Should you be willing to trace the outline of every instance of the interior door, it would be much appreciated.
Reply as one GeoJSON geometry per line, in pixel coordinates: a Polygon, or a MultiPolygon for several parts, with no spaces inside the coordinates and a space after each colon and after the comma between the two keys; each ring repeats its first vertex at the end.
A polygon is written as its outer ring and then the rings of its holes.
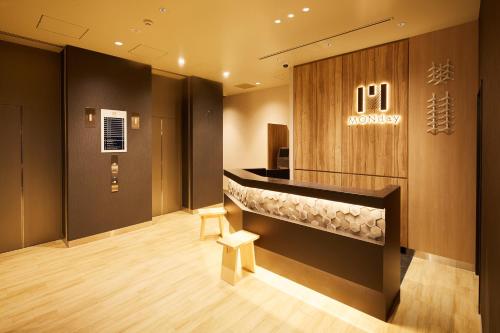
{"type": "Polygon", "coordinates": [[[0,211],[2,215],[0,219],[0,253],[22,248],[23,244],[22,205],[22,141],[21,137],[22,113],[21,107],[17,106],[4,105],[0,105],[0,114],[3,125],[0,134],[0,154],[1,158],[0,169],[0,182],[2,189],[0,192],[0,211]]]}

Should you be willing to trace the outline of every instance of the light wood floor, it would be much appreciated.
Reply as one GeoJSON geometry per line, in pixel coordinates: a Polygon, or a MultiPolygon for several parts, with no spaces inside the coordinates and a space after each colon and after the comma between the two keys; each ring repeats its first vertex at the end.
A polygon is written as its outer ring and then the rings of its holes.
{"type": "MultiPolygon", "coordinates": [[[[479,317],[477,313],[477,280],[474,273],[414,258],[401,288],[401,303],[391,323],[385,323],[260,268],[255,274],[246,276],[235,288],[220,280],[221,245],[217,245],[214,238],[199,242],[199,221],[197,217],[180,212],[159,217],[151,227],[68,249],[60,241],[0,255],[0,331],[47,332],[191,332],[289,332],[293,331],[330,332],[479,332],[479,317]]],[[[217,223],[207,223],[209,232],[217,223]]]]}

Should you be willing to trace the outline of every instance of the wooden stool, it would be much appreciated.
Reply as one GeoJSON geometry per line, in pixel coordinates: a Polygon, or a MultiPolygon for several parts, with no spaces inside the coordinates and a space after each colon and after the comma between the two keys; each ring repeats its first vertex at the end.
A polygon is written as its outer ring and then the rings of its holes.
{"type": "Polygon", "coordinates": [[[198,211],[201,218],[200,240],[201,239],[202,241],[205,237],[205,223],[206,219],[211,218],[218,218],[219,224],[220,233],[221,237],[224,237],[224,223],[223,218],[226,213],[225,209],[221,207],[215,207],[217,208],[213,208],[199,209],[198,211]]]}
{"type": "Polygon", "coordinates": [[[255,272],[255,262],[254,241],[258,239],[261,236],[242,230],[241,230],[219,239],[217,242],[223,246],[222,264],[221,273],[221,278],[232,285],[235,285],[237,281],[241,278],[241,267],[251,272],[255,272]]]}

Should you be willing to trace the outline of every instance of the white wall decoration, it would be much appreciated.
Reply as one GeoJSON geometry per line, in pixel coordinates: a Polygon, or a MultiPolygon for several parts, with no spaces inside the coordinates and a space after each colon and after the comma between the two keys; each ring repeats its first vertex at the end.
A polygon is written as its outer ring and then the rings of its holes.
{"type": "MultiPolygon", "coordinates": [[[[454,130],[454,117],[453,100],[448,91],[446,91],[444,97],[437,97],[435,92],[432,93],[432,97],[427,100],[427,132],[434,135],[441,133],[452,134],[454,130]]],[[[428,70],[429,73],[427,77],[428,79],[427,83],[436,86],[442,84],[447,84],[448,81],[454,80],[454,67],[451,63],[449,58],[445,64],[435,64],[433,61],[431,66],[428,70]]]]}

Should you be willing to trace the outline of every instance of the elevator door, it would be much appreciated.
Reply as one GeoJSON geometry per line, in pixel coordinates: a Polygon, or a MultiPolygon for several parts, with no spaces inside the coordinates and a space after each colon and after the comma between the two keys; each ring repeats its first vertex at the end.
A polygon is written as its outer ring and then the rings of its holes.
{"type": "Polygon", "coordinates": [[[0,116],[4,125],[0,133],[0,154],[1,158],[0,169],[0,185],[2,188],[0,192],[0,253],[13,250],[18,249],[23,247],[22,198],[22,143],[21,134],[22,114],[21,107],[5,105],[0,105],[0,116]]]}
{"type": "Polygon", "coordinates": [[[179,127],[175,118],[161,117],[153,117],[152,144],[152,210],[153,216],[156,216],[176,211],[181,209],[181,171],[180,142],[179,127]]]}

